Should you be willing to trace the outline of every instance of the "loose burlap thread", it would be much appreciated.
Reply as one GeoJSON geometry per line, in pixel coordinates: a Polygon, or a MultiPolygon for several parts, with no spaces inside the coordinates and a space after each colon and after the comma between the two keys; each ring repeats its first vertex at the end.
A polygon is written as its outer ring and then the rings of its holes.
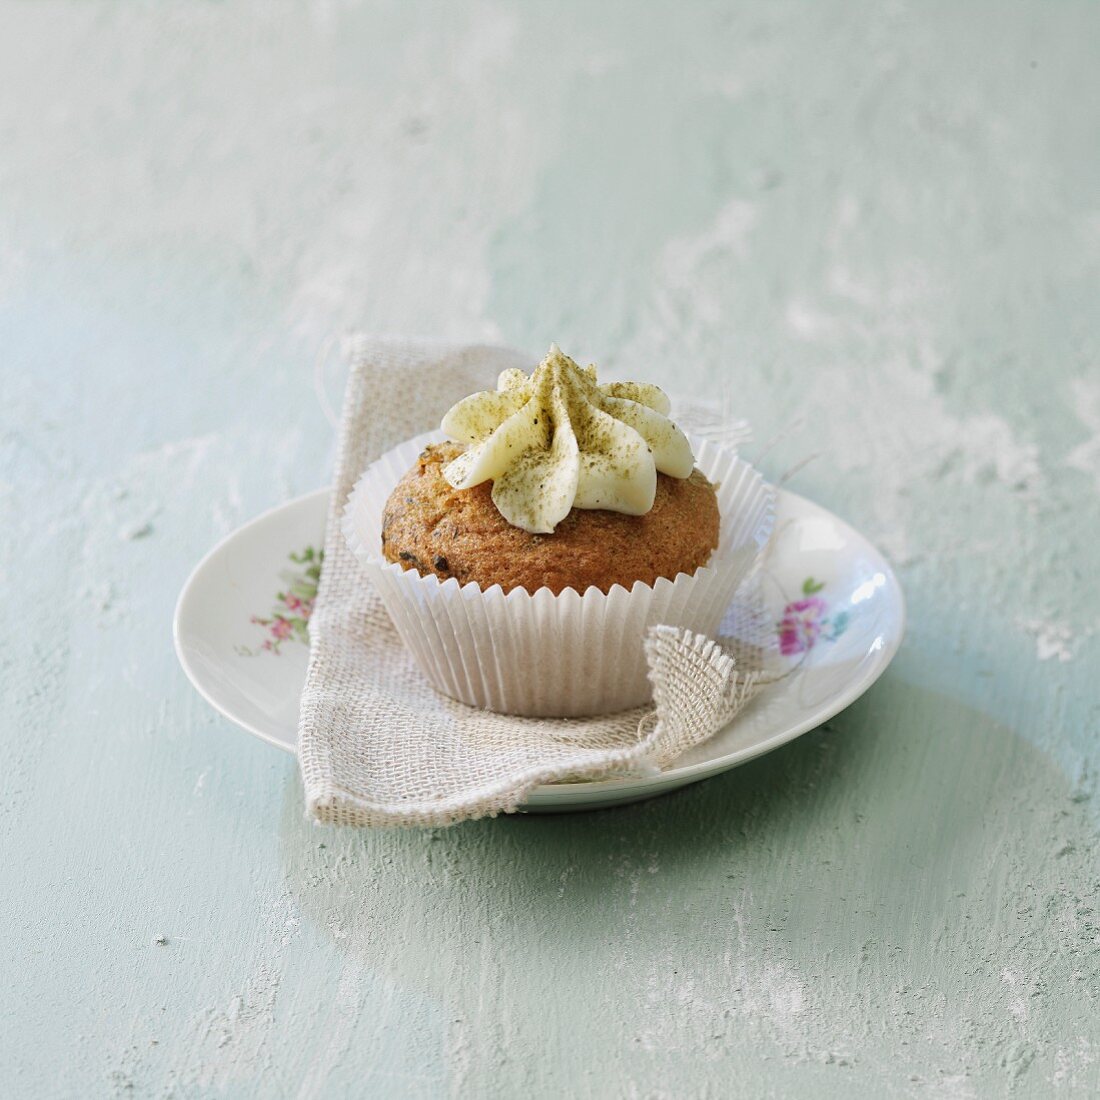
{"type": "MultiPolygon", "coordinates": [[[[488,386],[507,367],[531,368],[529,358],[507,348],[359,339],[352,345],[334,482],[326,528],[324,564],[310,625],[311,653],[299,719],[299,757],[308,815],[321,823],[358,826],[437,826],[517,810],[534,787],[546,783],[588,780],[659,770],[730,722],[764,682],[765,626],[749,580],[738,595],[738,640],[715,640],[665,625],[652,628],[645,643],[654,695],[654,705],[585,720],[520,718],[476,710],[442,696],[430,687],[399,639],[380,600],[345,543],[339,522],[348,496],[363,468],[389,448],[435,425],[455,400],[488,386]]],[[[731,442],[741,429],[731,425],[731,442]]]]}

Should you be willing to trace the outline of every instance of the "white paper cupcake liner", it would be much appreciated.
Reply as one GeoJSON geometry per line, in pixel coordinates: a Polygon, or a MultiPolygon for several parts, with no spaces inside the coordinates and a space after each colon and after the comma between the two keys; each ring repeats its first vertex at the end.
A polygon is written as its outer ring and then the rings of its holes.
{"type": "Polygon", "coordinates": [[[774,493],[758,472],[732,451],[706,439],[691,439],[697,467],[716,485],[721,521],[719,546],[706,566],[673,579],[660,578],[653,586],[637,581],[629,591],[616,584],[607,594],[591,587],[587,592],[513,589],[506,595],[498,584],[487,589],[405,570],[381,557],[381,526],[384,507],[393,489],[427,444],[445,439],[441,433],[431,431],[393,448],[367,468],[348,499],[342,526],[349,547],[376,588],[398,632],[427,678],[438,691],[471,706],[521,716],[572,717],[615,712],[645,703],[651,696],[643,643],[648,627],[663,624],[714,635],[732,598],[766,546],[774,524],[774,493]]]}

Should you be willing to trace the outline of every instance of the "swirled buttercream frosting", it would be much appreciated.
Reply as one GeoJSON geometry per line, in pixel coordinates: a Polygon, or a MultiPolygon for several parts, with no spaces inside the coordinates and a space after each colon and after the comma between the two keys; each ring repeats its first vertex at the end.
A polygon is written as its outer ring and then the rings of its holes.
{"type": "Polygon", "coordinates": [[[630,382],[598,383],[595,365],[581,367],[555,346],[530,375],[516,368],[500,373],[496,390],[474,393],[453,406],[443,418],[441,429],[456,442],[467,444],[467,450],[443,469],[444,478],[456,489],[467,489],[492,479],[492,502],[511,525],[533,533],[551,533],[572,508],[603,509],[634,515],[646,514],[654,504],[657,471],[676,478],[689,477],[695,465],[686,436],[667,418],[671,404],[663,391],[654,385],[630,382]]]}

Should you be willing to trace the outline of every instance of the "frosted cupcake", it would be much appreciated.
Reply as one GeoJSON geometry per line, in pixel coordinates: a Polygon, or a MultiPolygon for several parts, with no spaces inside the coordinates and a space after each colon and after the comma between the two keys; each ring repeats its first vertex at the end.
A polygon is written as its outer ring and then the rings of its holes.
{"type": "Polygon", "coordinates": [[[595,366],[581,367],[555,346],[530,375],[516,369],[502,372],[496,389],[469,396],[446,413],[441,429],[392,450],[367,469],[348,502],[343,529],[352,549],[376,585],[401,636],[436,689],[464,703],[504,713],[545,716],[605,713],[642,704],[650,697],[643,646],[646,629],[660,623],[711,633],[771,534],[773,496],[758,474],[731,451],[706,441],[694,443],[671,421],[669,400],[658,387],[640,383],[598,383],[595,366]]]}
{"type": "Polygon", "coordinates": [[[657,387],[628,383],[597,385],[595,367],[580,368],[555,346],[530,377],[518,370],[503,372],[497,390],[475,394],[450,409],[441,428],[454,441],[429,445],[393,491],[383,512],[382,551],[387,560],[418,572],[504,590],[549,588],[555,595],[569,587],[582,594],[591,586],[603,592],[697,571],[718,546],[720,519],[715,488],[696,467],[688,439],[668,418],[669,400],[657,387]]]}

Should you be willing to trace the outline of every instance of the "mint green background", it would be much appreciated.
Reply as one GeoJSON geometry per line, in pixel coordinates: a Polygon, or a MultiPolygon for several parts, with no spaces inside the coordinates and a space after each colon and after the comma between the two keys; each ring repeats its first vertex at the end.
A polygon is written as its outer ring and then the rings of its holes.
{"type": "Polygon", "coordinates": [[[1092,3],[360,4],[0,4],[0,502],[4,623],[0,644],[0,1091],[29,1096],[1032,1096],[1100,1094],[1099,696],[1100,394],[1100,5],[1092,3]],[[325,482],[333,439],[312,392],[312,362],[324,338],[351,329],[512,342],[539,354],[551,340],[614,371],[725,399],[766,438],[786,432],[764,464],[772,475],[817,452],[793,484],[875,538],[895,561],[910,601],[911,632],[893,668],[865,698],[822,729],[749,766],[655,802],[600,814],[488,821],[437,832],[333,833],[304,822],[294,761],[232,729],[188,688],[170,648],[171,608],[189,568],[214,541],[257,512],[325,482]]]}

